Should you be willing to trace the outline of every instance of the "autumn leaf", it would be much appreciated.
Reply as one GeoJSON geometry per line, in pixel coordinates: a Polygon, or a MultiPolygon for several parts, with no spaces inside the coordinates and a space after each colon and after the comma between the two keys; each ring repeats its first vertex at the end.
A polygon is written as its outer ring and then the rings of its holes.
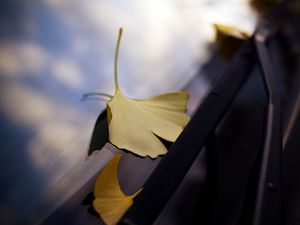
{"type": "Polygon", "coordinates": [[[188,98],[188,94],[184,92],[177,92],[165,94],[142,100],[131,99],[122,93],[118,84],[117,73],[118,55],[121,37],[122,35],[122,27],[119,32],[119,36],[116,49],[115,60],[115,94],[111,100],[107,103],[107,107],[109,126],[109,138],[110,142],[119,148],[128,150],[138,155],[143,156],[157,157],[159,155],[165,154],[167,150],[158,137],[159,137],[171,142],[175,141],[189,120],[189,118],[185,113],[187,109],[186,106],[188,98]]]}
{"type": "Polygon", "coordinates": [[[249,34],[238,29],[234,27],[221,24],[214,24],[214,26],[216,30],[216,42],[218,47],[218,51],[221,56],[226,59],[230,59],[238,49],[242,46],[245,41],[245,40],[249,38],[249,34]]]}
{"type": "Polygon", "coordinates": [[[128,98],[119,88],[117,73],[119,48],[122,35],[122,28],[120,28],[115,54],[114,74],[115,84],[115,92],[114,96],[103,93],[88,93],[83,96],[83,101],[91,96],[95,96],[103,98],[110,98],[110,100],[107,104],[107,118],[109,126],[109,140],[112,144],[121,149],[125,149],[131,152],[144,157],[147,156],[154,158],[160,155],[166,154],[167,150],[165,146],[161,141],[160,138],[170,142],[174,142],[182,131],[184,127],[189,121],[189,116],[185,113],[187,110],[187,101],[189,97],[186,92],[176,92],[159,95],[148,99],[141,100],[128,98]]]}
{"type": "Polygon", "coordinates": [[[119,184],[117,172],[121,154],[116,154],[107,164],[102,170],[96,180],[94,191],[95,200],[93,202],[93,207],[104,221],[106,225],[115,225],[121,219],[124,214],[130,207],[133,203],[134,198],[141,190],[132,195],[126,196],[122,191],[119,184]]]}
{"type": "Polygon", "coordinates": [[[172,93],[154,97],[146,100],[133,100],[128,98],[119,91],[117,91],[113,99],[107,104],[109,108],[108,112],[111,118],[109,125],[109,138],[111,142],[119,148],[126,149],[141,156],[145,156],[156,157],[167,152],[166,148],[157,136],[169,141],[174,142],[188,121],[189,120],[188,116],[183,113],[186,112],[185,103],[188,98],[186,94],[181,92],[177,93],[172,93]]]}

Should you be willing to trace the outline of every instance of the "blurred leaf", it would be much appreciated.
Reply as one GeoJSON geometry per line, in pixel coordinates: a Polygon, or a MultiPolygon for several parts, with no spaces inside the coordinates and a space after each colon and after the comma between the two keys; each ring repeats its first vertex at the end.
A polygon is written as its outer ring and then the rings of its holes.
{"type": "Polygon", "coordinates": [[[125,149],[141,156],[145,156],[156,157],[166,153],[167,149],[158,137],[162,138],[168,141],[174,142],[177,138],[189,120],[189,118],[185,113],[187,109],[186,105],[188,98],[188,94],[184,92],[179,92],[169,93],[142,100],[131,99],[126,96],[120,91],[117,78],[118,51],[122,34],[122,29],[120,29],[116,50],[115,61],[115,86],[116,84],[115,94],[111,100],[107,103],[107,114],[109,126],[109,139],[111,143],[122,149],[125,149]]]}
{"type": "Polygon", "coordinates": [[[221,24],[214,24],[214,26],[216,30],[216,42],[218,47],[218,51],[221,56],[226,59],[230,59],[235,53],[243,44],[245,40],[249,38],[249,34],[238,29],[234,27],[221,24]]]}
{"type": "Polygon", "coordinates": [[[130,196],[126,196],[122,191],[119,184],[118,179],[117,173],[118,165],[120,160],[121,154],[116,154],[107,164],[102,170],[99,175],[96,181],[94,191],[95,200],[93,202],[93,206],[95,210],[96,210],[103,220],[107,225],[114,225],[118,222],[133,203],[133,199],[141,190],[130,196]]]}

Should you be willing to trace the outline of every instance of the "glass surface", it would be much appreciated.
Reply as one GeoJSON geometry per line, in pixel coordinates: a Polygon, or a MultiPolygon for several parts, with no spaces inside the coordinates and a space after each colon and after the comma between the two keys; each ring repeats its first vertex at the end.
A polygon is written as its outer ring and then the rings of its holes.
{"type": "MultiPolygon", "coordinates": [[[[141,98],[181,89],[193,78],[201,66],[210,56],[208,45],[214,38],[213,23],[219,22],[236,26],[250,32],[253,30],[255,19],[245,0],[171,0],[167,1],[125,0],[121,1],[111,0],[97,0],[79,1],[69,0],[21,1],[12,0],[0,2],[0,121],[1,142],[0,169],[0,216],[3,224],[13,224],[27,216],[34,204],[46,188],[57,181],[80,161],[85,160],[90,138],[96,118],[105,107],[105,101],[80,101],[84,93],[94,91],[114,94],[113,66],[114,52],[119,26],[125,28],[121,45],[119,63],[119,81],[121,89],[130,97],[141,98]]],[[[210,84],[204,80],[198,88],[207,88],[210,84]]]]}

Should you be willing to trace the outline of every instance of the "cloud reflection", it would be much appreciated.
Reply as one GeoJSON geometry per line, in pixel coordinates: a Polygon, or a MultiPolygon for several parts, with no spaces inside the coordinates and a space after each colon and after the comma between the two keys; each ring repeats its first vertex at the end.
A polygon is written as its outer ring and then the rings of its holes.
{"type": "Polygon", "coordinates": [[[60,60],[55,62],[52,65],[53,73],[56,78],[67,86],[69,85],[70,86],[76,88],[83,84],[83,77],[80,71],[75,64],[67,60],[60,60]]]}
{"type": "Polygon", "coordinates": [[[0,45],[0,71],[2,76],[12,76],[17,79],[26,76],[27,74],[32,75],[40,73],[44,67],[48,59],[48,57],[44,50],[38,46],[32,43],[21,43],[9,41],[10,42],[2,42],[0,45]]]}
{"type": "Polygon", "coordinates": [[[125,92],[134,97],[145,97],[158,92],[163,92],[178,89],[193,76],[194,69],[199,65],[194,63],[200,60],[204,62],[208,57],[205,45],[212,40],[214,33],[212,23],[219,22],[227,23],[242,28],[247,31],[253,30],[254,26],[253,15],[244,0],[210,1],[161,1],[129,0],[120,2],[115,0],[109,1],[103,1],[91,0],[87,2],[79,1],[67,1],[47,0],[48,5],[53,8],[64,21],[78,31],[87,30],[92,31],[95,36],[99,38],[99,43],[92,43],[96,46],[100,45],[103,38],[108,50],[113,52],[118,28],[122,25],[125,30],[120,57],[120,82],[125,92]],[[143,81],[147,76],[147,84],[143,81]]]}
{"type": "MultiPolygon", "coordinates": [[[[3,140],[0,149],[9,149],[1,153],[11,163],[22,157],[23,164],[32,168],[27,170],[16,164],[2,164],[1,171],[10,171],[14,176],[7,178],[6,196],[13,196],[0,203],[0,214],[5,214],[8,221],[13,224],[14,217],[8,215],[18,208],[20,218],[28,213],[31,204],[38,202],[41,191],[58,180],[79,161],[84,159],[95,120],[105,106],[105,102],[80,102],[81,94],[91,91],[99,91],[112,94],[114,90],[113,71],[113,60],[118,28],[123,25],[125,31],[120,50],[119,78],[121,89],[132,98],[141,98],[164,92],[177,90],[185,86],[209,57],[207,43],[212,40],[214,33],[212,23],[223,22],[240,27],[247,31],[253,29],[255,21],[245,2],[241,0],[197,0],[172,0],[166,1],[126,0],[122,1],[112,0],[89,0],[85,1],[73,0],[24,1],[21,8],[12,0],[8,12],[2,19],[0,31],[0,110],[11,123],[18,125],[20,134],[15,134],[16,140],[20,145],[17,149],[13,143],[3,140]],[[28,179],[27,186],[16,195],[16,190],[23,185],[24,179],[28,179]],[[28,136],[22,145],[18,138],[26,132],[28,136]]],[[[202,85],[206,81],[201,79],[202,85]]]]}

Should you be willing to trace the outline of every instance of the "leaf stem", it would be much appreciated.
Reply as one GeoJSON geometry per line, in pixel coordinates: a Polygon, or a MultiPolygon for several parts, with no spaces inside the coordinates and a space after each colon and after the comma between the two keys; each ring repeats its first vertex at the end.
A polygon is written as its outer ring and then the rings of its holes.
{"type": "Polygon", "coordinates": [[[116,90],[119,90],[118,77],[118,61],[119,49],[122,35],[123,29],[124,28],[120,28],[119,30],[119,34],[117,43],[115,53],[114,71],[114,75],[115,83],[116,90]]]}

